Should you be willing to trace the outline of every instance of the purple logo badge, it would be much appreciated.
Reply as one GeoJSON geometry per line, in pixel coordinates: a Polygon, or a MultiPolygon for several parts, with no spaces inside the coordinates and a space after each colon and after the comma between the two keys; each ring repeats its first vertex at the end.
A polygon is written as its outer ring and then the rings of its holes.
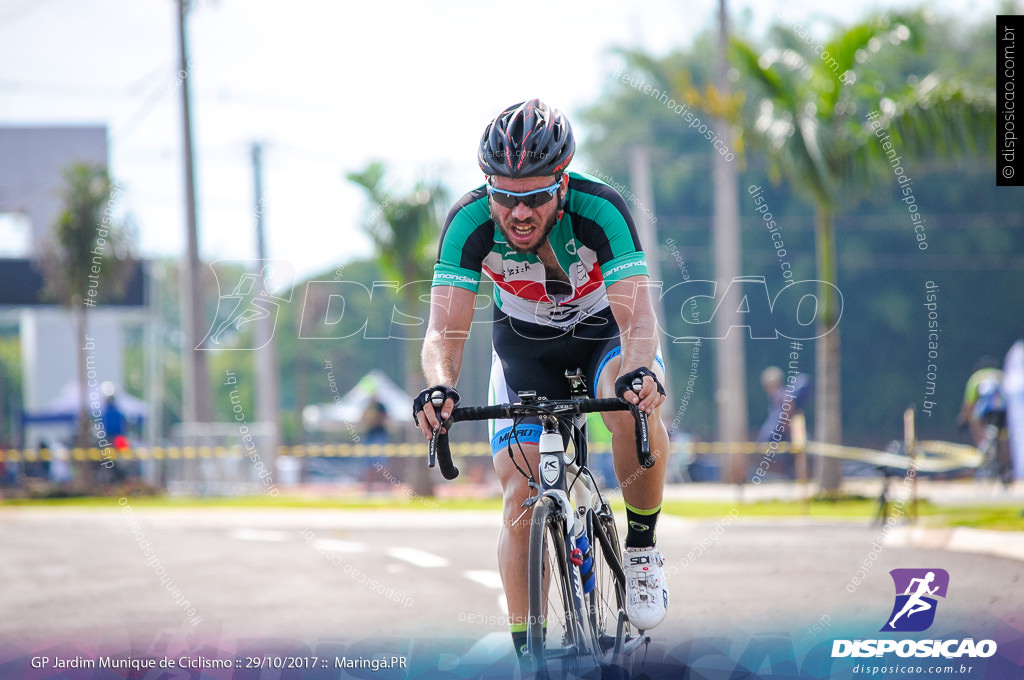
{"type": "Polygon", "coordinates": [[[896,593],[893,610],[881,631],[918,632],[928,629],[933,623],[937,605],[936,596],[946,598],[949,581],[949,575],[947,571],[938,568],[918,569],[893,569],[890,573],[893,579],[896,593]]]}

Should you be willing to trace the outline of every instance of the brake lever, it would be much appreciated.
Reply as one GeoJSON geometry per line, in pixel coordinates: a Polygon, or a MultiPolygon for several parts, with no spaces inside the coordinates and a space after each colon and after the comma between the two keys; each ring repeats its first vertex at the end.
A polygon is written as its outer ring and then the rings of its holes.
{"type": "MultiPolygon", "coordinates": [[[[446,437],[447,433],[441,434],[442,429],[449,429],[452,423],[452,417],[442,421],[439,418],[439,426],[436,428],[432,428],[432,435],[428,443],[428,468],[435,468],[437,461],[437,447],[441,437],[446,437]]],[[[444,393],[438,390],[431,394],[431,402],[438,416],[440,415],[440,409],[444,402],[444,393]]],[[[442,467],[442,473],[446,472],[446,465],[442,467]]],[[[457,468],[454,473],[457,475],[457,468]]]]}
{"type": "MultiPolygon", "coordinates": [[[[649,468],[653,467],[656,461],[650,453],[649,430],[648,416],[644,411],[640,410],[639,405],[633,404],[629,404],[631,412],[633,413],[636,425],[635,431],[637,448],[638,461],[643,468],[649,468]]],[[[633,380],[631,385],[634,392],[638,395],[643,386],[642,378],[637,377],[633,380]]]]}

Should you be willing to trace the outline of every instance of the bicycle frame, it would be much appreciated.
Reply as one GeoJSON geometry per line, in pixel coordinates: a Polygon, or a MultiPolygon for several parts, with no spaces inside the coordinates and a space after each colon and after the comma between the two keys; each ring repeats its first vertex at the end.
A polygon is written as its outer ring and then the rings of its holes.
{"type": "MultiPolygon", "coordinates": [[[[544,634],[539,624],[528,626],[527,646],[541,664],[545,658],[570,657],[578,659],[589,657],[602,666],[617,663],[621,655],[630,653],[651,639],[644,633],[627,639],[627,619],[623,603],[624,574],[620,561],[621,551],[608,501],[601,494],[587,468],[586,413],[628,410],[634,414],[638,462],[647,469],[656,462],[651,454],[646,415],[635,406],[618,399],[589,399],[581,370],[565,372],[570,384],[570,399],[549,401],[538,397],[535,392],[520,392],[518,404],[456,408],[444,426],[447,430],[457,421],[503,418],[537,417],[542,427],[537,475],[530,471],[529,486],[533,493],[521,506],[533,512],[531,532],[539,528],[541,542],[557,537],[555,548],[559,575],[566,582],[559,606],[566,607],[566,639],[559,655],[545,651],[544,634]],[[590,592],[590,607],[583,591],[582,575],[573,559],[580,557],[575,542],[580,521],[583,525],[596,563],[598,548],[606,571],[614,575],[610,584],[614,594],[614,604],[598,596],[608,596],[608,588],[596,588],[590,592]],[[572,451],[563,443],[560,424],[569,426],[572,451]],[[533,522],[542,503],[544,508],[540,525],[533,522]],[[553,520],[558,528],[547,535],[547,528],[553,520]],[[614,639],[609,629],[615,627],[614,639]]],[[[445,479],[454,479],[459,473],[452,461],[447,435],[437,429],[429,442],[428,467],[438,464],[445,479]]],[[[432,396],[435,407],[439,407],[444,395],[439,392],[432,396]]],[[[544,581],[556,578],[555,573],[548,573],[544,581]]],[[[545,574],[531,566],[531,574],[545,574]]]]}
{"type": "MultiPolygon", "coordinates": [[[[591,522],[594,516],[611,512],[607,499],[600,493],[588,469],[588,444],[585,414],[574,414],[570,417],[544,414],[540,418],[542,430],[539,446],[539,467],[537,485],[532,485],[538,492],[524,503],[524,507],[532,507],[543,498],[550,498],[558,509],[557,518],[564,527],[565,554],[569,555],[576,546],[575,537],[579,529],[578,523],[583,522],[592,552],[601,549],[591,522]],[[565,446],[558,428],[561,421],[571,426],[569,441],[572,450],[565,446]]],[[[571,586],[572,606],[575,612],[575,630],[573,634],[577,649],[587,633],[583,622],[593,607],[586,604],[583,590],[582,575],[577,568],[569,568],[567,573],[571,586]]],[[[615,621],[615,634],[612,659],[613,664],[622,654],[629,654],[650,639],[647,635],[638,636],[626,643],[626,613],[620,606],[615,621]]],[[[565,374],[570,383],[571,399],[586,399],[587,392],[581,371],[565,374]]],[[[541,404],[532,391],[519,394],[522,405],[541,404]]],[[[531,637],[526,640],[531,653],[543,643],[531,637]]],[[[619,578],[624,581],[624,574],[618,573],[619,578]]]]}

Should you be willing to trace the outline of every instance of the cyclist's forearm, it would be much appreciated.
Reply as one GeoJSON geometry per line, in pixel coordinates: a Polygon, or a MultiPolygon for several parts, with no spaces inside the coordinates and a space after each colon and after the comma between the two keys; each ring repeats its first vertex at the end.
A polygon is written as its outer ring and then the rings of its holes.
{"type": "Polygon", "coordinates": [[[643,366],[649,368],[653,365],[658,346],[657,333],[657,326],[652,313],[649,318],[643,314],[637,314],[632,318],[629,328],[623,330],[621,338],[622,358],[619,374],[631,371],[643,366]]]}
{"type": "Polygon", "coordinates": [[[470,290],[446,286],[437,286],[431,289],[431,313],[421,354],[421,361],[426,384],[430,386],[441,385],[455,386],[460,373],[464,347],[472,321],[476,293],[470,290]]]}
{"type": "Polygon", "coordinates": [[[650,368],[653,364],[658,344],[658,325],[651,299],[646,276],[634,276],[608,286],[609,304],[619,329],[622,349],[621,374],[644,366],[650,368]]]}
{"type": "Polygon", "coordinates": [[[422,366],[427,385],[443,385],[456,386],[460,372],[465,343],[465,338],[456,338],[446,337],[445,332],[431,332],[425,339],[421,356],[422,366]]]}

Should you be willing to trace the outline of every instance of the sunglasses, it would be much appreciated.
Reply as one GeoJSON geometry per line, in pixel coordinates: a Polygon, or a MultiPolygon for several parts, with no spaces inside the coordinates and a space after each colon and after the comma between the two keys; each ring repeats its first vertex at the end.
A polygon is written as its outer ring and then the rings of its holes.
{"type": "Polygon", "coordinates": [[[500,205],[507,208],[515,208],[520,201],[530,210],[545,204],[555,196],[560,186],[560,181],[550,186],[526,192],[514,192],[498,189],[488,184],[488,193],[491,199],[500,205]]]}

